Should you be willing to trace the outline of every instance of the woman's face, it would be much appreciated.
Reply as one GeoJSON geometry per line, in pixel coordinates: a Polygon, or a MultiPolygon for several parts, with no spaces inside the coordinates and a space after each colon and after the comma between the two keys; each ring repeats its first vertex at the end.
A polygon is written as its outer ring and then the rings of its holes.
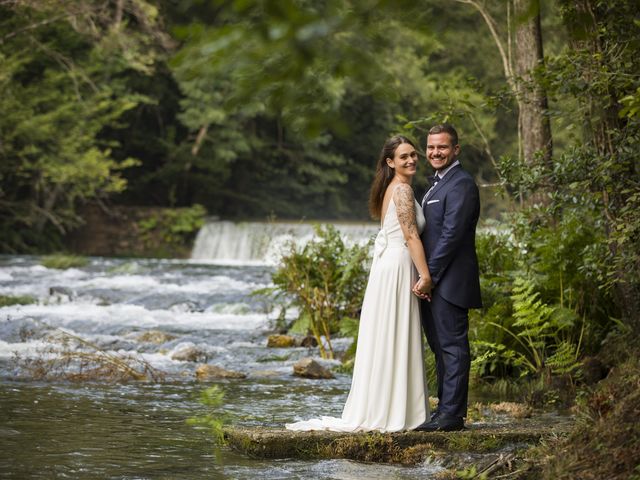
{"type": "Polygon", "coordinates": [[[414,147],[410,144],[406,143],[402,143],[396,148],[393,159],[388,158],[386,159],[387,163],[394,171],[396,175],[400,175],[406,177],[413,177],[416,173],[418,158],[418,154],[414,147]]]}

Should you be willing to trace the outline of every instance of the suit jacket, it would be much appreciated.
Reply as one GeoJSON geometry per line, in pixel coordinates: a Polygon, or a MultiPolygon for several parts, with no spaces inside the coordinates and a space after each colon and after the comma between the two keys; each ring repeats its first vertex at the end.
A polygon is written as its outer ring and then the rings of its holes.
{"type": "Polygon", "coordinates": [[[475,246],[475,233],[480,211],[479,190],[472,177],[458,165],[452,168],[427,195],[423,202],[423,210],[426,221],[426,226],[421,237],[435,290],[447,301],[462,308],[478,308],[482,306],[479,279],[479,269],[475,246]]]}

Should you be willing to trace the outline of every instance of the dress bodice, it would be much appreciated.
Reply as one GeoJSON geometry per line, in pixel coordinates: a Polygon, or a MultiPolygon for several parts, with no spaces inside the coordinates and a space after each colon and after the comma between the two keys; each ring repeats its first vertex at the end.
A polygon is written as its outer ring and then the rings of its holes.
{"type": "MultiPolygon", "coordinates": [[[[378,256],[382,255],[385,249],[392,247],[396,248],[401,247],[406,247],[406,243],[398,217],[395,203],[392,196],[385,215],[382,221],[381,229],[376,238],[375,243],[375,251],[378,256]]],[[[425,227],[426,221],[422,209],[416,200],[414,200],[415,211],[416,215],[416,221],[418,233],[421,234],[425,227]]]]}

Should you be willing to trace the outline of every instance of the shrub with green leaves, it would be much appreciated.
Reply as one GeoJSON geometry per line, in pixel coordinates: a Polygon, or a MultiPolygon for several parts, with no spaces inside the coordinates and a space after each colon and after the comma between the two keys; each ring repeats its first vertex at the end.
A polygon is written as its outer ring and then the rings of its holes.
{"type": "Polygon", "coordinates": [[[315,226],[316,237],[301,248],[292,242],[287,246],[279,266],[272,276],[274,287],[260,292],[272,295],[282,303],[283,307],[294,306],[299,309],[300,315],[292,328],[312,334],[317,339],[322,358],[333,358],[332,335],[340,330],[341,325],[351,325],[350,332],[354,332],[353,321],[358,318],[366,285],[370,244],[348,246],[333,225],[315,226]]]}
{"type": "Polygon", "coordinates": [[[171,257],[176,255],[175,251],[190,247],[192,240],[205,222],[206,209],[200,205],[196,204],[187,208],[165,209],[159,210],[138,223],[141,239],[145,246],[157,256],[162,257],[171,257]]]}

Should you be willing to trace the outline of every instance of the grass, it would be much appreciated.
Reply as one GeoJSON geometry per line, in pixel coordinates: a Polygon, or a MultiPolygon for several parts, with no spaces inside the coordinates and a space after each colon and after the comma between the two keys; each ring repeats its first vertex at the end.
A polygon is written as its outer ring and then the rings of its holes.
{"type": "Polygon", "coordinates": [[[63,254],[54,254],[43,257],[40,264],[47,268],[56,269],[62,269],[77,268],[85,266],[88,264],[88,259],[85,257],[75,255],[63,254]]]}
{"type": "Polygon", "coordinates": [[[15,305],[25,305],[35,303],[38,301],[35,297],[27,296],[14,296],[0,295],[0,307],[15,305]]]}

